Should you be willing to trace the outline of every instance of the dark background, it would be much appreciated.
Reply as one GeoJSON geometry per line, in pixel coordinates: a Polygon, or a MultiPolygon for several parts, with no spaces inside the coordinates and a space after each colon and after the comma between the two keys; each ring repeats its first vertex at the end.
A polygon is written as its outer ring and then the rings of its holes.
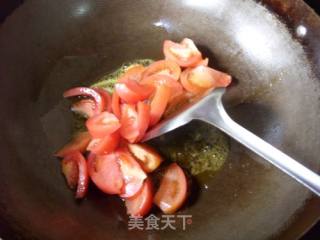
{"type": "MultiPolygon", "coordinates": [[[[7,16],[17,7],[26,0],[0,0],[0,24],[5,20],[6,16],[7,16]]],[[[302,240],[319,240],[320,238],[320,221],[301,239],[302,240]]],[[[320,16],[320,0],[306,0],[304,1],[311,6],[320,16]]]]}

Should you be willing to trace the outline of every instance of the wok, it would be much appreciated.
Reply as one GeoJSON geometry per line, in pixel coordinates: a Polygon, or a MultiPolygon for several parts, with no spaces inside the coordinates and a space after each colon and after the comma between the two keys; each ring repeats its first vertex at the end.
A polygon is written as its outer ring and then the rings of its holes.
{"type": "Polygon", "coordinates": [[[228,91],[224,100],[229,114],[245,127],[315,171],[319,170],[320,138],[320,21],[314,12],[301,1],[277,0],[254,1],[250,0],[166,0],[162,1],[150,0],[129,1],[123,0],[96,1],[90,0],[48,1],[28,0],[10,15],[0,29],[0,105],[1,113],[0,148],[1,152],[0,171],[0,236],[6,239],[193,239],[295,239],[302,235],[320,216],[319,200],[303,187],[290,178],[235,142],[231,141],[231,153],[223,168],[207,182],[208,189],[201,191],[196,202],[179,213],[192,215],[192,223],[186,230],[140,231],[128,231],[128,221],[122,202],[115,197],[107,196],[93,189],[85,200],[78,202],[73,199],[72,192],[67,189],[60,171],[60,163],[51,154],[67,140],[71,133],[71,115],[68,111],[68,104],[62,100],[61,94],[64,90],[73,86],[88,84],[127,61],[138,58],[161,58],[161,43],[165,39],[179,40],[184,37],[192,38],[211,60],[211,65],[232,75],[235,83],[228,91]]]}

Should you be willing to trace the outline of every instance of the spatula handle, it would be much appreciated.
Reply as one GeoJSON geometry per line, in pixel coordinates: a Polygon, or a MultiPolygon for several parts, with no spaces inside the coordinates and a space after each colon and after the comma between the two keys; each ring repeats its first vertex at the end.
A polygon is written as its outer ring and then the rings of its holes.
{"type": "Polygon", "coordinates": [[[265,141],[249,131],[232,120],[226,112],[220,99],[214,107],[215,108],[210,117],[203,118],[202,120],[212,124],[248,148],[286,173],[308,188],[320,197],[320,176],[314,172],[304,166],[295,160],[274,147],[265,141]]]}

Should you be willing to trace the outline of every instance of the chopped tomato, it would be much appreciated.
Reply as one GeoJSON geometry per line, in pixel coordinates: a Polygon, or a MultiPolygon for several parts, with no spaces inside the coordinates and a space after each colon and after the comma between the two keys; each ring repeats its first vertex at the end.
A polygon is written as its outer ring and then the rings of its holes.
{"type": "Polygon", "coordinates": [[[156,92],[151,102],[150,119],[150,126],[152,126],[156,124],[161,118],[166,108],[170,98],[171,94],[170,88],[165,85],[159,85],[157,88],[156,92]]]}
{"type": "Polygon", "coordinates": [[[90,153],[88,159],[88,164],[89,174],[92,180],[99,189],[108,194],[121,194],[124,182],[122,174],[120,170],[120,166],[117,158],[115,154],[111,153],[106,155],[97,155],[90,153]]]}
{"type": "Polygon", "coordinates": [[[112,95],[112,111],[119,120],[121,116],[120,102],[120,98],[116,92],[114,91],[112,95]]]}
{"type": "Polygon", "coordinates": [[[123,81],[125,82],[117,83],[116,82],[115,89],[115,90],[121,99],[125,102],[130,104],[134,104],[138,102],[138,101],[142,101],[146,99],[152,94],[154,90],[153,86],[147,85],[142,85],[136,81],[127,79],[123,81]]]}
{"type": "Polygon", "coordinates": [[[170,100],[183,93],[183,88],[180,83],[171,77],[166,75],[160,74],[156,74],[145,78],[140,82],[143,84],[147,84],[156,86],[156,87],[160,85],[165,85],[170,88],[171,91],[170,100]]]}
{"type": "Polygon", "coordinates": [[[175,113],[180,110],[179,109],[183,107],[187,104],[191,102],[190,101],[192,97],[190,93],[185,91],[184,91],[179,95],[178,95],[172,99],[171,100],[168,105],[163,116],[164,118],[171,115],[171,114],[175,113]]]}
{"type": "Polygon", "coordinates": [[[120,141],[120,135],[119,131],[117,131],[113,133],[105,136],[106,137],[100,138],[96,138],[91,140],[87,148],[88,151],[90,151],[95,154],[105,154],[110,153],[115,150],[118,146],[120,141]]]}
{"type": "Polygon", "coordinates": [[[73,188],[77,187],[76,194],[76,198],[83,198],[87,192],[89,181],[87,165],[86,161],[82,155],[79,151],[75,151],[66,155],[62,161],[62,171],[64,174],[68,184],[70,188],[75,189],[73,188]]]}
{"type": "Polygon", "coordinates": [[[55,156],[60,157],[64,157],[68,154],[75,151],[84,152],[85,152],[88,145],[91,139],[91,137],[89,133],[87,132],[78,132],[72,139],[72,140],[63,147],[56,153],[55,152],[55,156]]]}
{"type": "Polygon", "coordinates": [[[160,186],[154,197],[154,203],[166,214],[171,214],[178,210],[182,205],[186,199],[187,191],[187,182],[186,177],[183,171],[176,163],[172,163],[166,170],[160,184],[160,186]]]}
{"type": "Polygon", "coordinates": [[[77,87],[68,90],[65,92],[64,92],[63,96],[66,98],[79,96],[82,97],[89,97],[93,99],[95,103],[95,107],[94,110],[95,114],[98,114],[105,110],[106,105],[106,101],[102,95],[97,91],[94,89],[86,87],[77,87]]]}
{"type": "Polygon", "coordinates": [[[172,79],[178,80],[180,76],[181,72],[181,69],[179,65],[173,61],[169,60],[159,60],[149,65],[143,73],[142,79],[151,75],[157,74],[168,75],[168,76],[174,78],[172,79]]]}
{"type": "Polygon", "coordinates": [[[198,67],[186,69],[181,75],[181,82],[183,86],[186,90],[195,94],[197,94],[201,93],[210,88],[220,87],[224,87],[228,86],[231,82],[231,77],[228,75],[224,73],[205,66],[196,66],[198,67]]]}
{"type": "Polygon", "coordinates": [[[76,102],[72,104],[71,108],[71,112],[72,111],[86,118],[89,118],[95,115],[95,104],[94,100],[90,99],[81,99],[81,100],[76,102]]]}
{"type": "Polygon", "coordinates": [[[124,181],[124,186],[120,195],[123,198],[127,198],[132,197],[137,194],[140,190],[143,184],[144,180],[147,176],[145,172],[144,172],[139,164],[131,154],[126,148],[122,148],[117,150],[117,155],[119,160],[120,166],[124,181]]]}
{"type": "Polygon", "coordinates": [[[152,206],[153,200],[153,189],[152,182],[148,177],[144,182],[142,187],[139,193],[137,193],[134,197],[128,198],[125,199],[125,203],[127,210],[127,214],[128,214],[133,217],[146,216],[144,215],[148,214],[152,206]]]}
{"type": "Polygon", "coordinates": [[[145,67],[141,65],[133,65],[131,68],[131,66],[127,69],[123,75],[122,74],[118,80],[118,82],[124,82],[128,79],[133,80],[139,82],[142,77],[143,72],[145,71],[145,67]]]}
{"type": "Polygon", "coordinates": [[[204,66],[208,66],[209,62],[209,60],[210,59],[206,58],[197,63],[197,66],[201,66],[200,65],[204,66]]]}
{"type": "Polygon", "coordinates": [[[191,39],[187,38],[183,39],[181,43],[176,43],[172,41],[168,40],[164,40],[163,52],[164,50],[165,59],[175,61],[179,66],[184,67],[190,67],[195,66],[202,60],[202,56],[200,52],[197,48],[194,43],[191,39]]]}
{"type": "Polygon", "coordinates": [[[111,102],[112,100],[110,95],[109,92],[101,88],[92,88],[95,90],[102,96],[105,102],[105,108],[102,110],[105,111],[111,112],[112,108],[111,107],[111,102]]]}
{"type": "Polygon", "coordinates": [[[128,144],[128,147],[130,151],[137,160],[138,160],[142,167],[145,172],[149,173],[157,169],[163,160],[161,156],[151,147],[145,144],[128,144]]]}
{"type": "Polygon", "coordinates": [[[95,138],[102,138],[114,132],[120,128],[120,123],[118,119],[114,114],[107,112],[103,112],[89,119],[86,121],[86,125],[91,136],[95,138]]]}

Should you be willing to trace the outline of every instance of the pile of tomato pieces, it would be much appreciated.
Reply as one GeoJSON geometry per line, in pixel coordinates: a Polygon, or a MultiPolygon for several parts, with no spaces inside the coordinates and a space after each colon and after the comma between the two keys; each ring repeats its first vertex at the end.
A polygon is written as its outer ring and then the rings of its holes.
{"type": "Polygon", "coordinates": [[[180,99],[191,98],[213,88],[229,86],[232,78],[226,74],[208,67],[208,59],[203,59],[202,55],[192,40],[185,38],[180,44],[168,40],[164,41],[163,51],[166,59],[157,61],[146,67],[139,65],[131,65],[124,74],[120,76],[116,83],[112,94],[102,88],[76,87],[64,92],[64,98],[79,98],[72,106],[71,110],[87,118],[86,123],[87,132],[80,132],[55,155],[62,158],[62,170],[70,188],[76,189],[76,198],[83,198],[88,190],[89,178],[101,190],[108,194],[116,194],[124,199],[128,214],[132,216],[142,216],[148,214],[154,202],[164,213],[173,213],[183,205],[187,195],[187,179],[182,169],[174,162],[166,168],[158,189],[155,193],[149,174],[158,168],[163,160],[161,156],[151,147],[140,143],[147,131],[159,122],[168,108],[178,103],[180,99]]]}

